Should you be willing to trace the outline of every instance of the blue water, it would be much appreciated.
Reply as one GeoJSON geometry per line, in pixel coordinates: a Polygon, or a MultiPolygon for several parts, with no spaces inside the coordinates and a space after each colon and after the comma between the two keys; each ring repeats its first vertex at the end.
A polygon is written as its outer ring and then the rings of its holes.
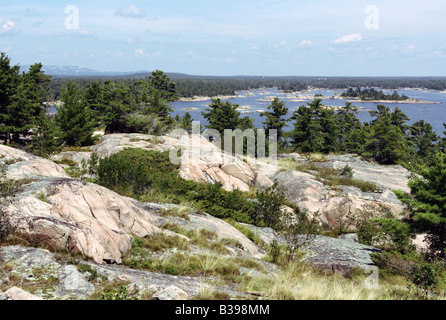
{"type": "MultiPolygon", "coordinates": [[[[237,92],[240,97],[223,100],[242,106],[248,106],[252,108],[248,110],[240,110],[242,117],[247,116],[253,119],[256,127],[263,128],[262,122],[266,119],[260,116],[260,111],[266,111],[271,102],[269,101],[262,101],[259,99],[278,97],[285,102],[285,104],[289,109],[288,117],[291,117],[294,111],[300,106],[312,101],[313,99],[312,95],[319,93],[327,97],[335,96],[337,99],[324,99],[322,103],[328,106],[344,106],[346,101],[351,99],[339,99],[338,95],[345,90],[325,90],[317,89],[302,93],[304,101],[291,101],[294,99],[299,99],[296,94],[290,95],[284,93],[276,89],[259,89],[249,91],[250,96],[248,96],[248,91],[237,92]]],[[[424,101],[439,102],[439,104],[425,104],[391,103],[385,104],[392,110],[396,107],[400,108],[410,119],[407,124],[411,124],[419,120],[423,120],[432,125],[434,131],[443,136],[442,132],[446,130],[443,125],[446,121],[446,93],[442,92],[423,90],[416,90],[400,89],[396,91],[400,94],[404,94],[410,98],[417,99],[424,101]]],[[[206,101],[178,101],[171,104],[173,111],[173,116],[179,115],[182,116],[188,111],[194,120],[199,121],[205,126],[207,122],[201,114],[212,100],[206,101]],[[185,111],[189,108],[196,108],[199,110],[185,111]]],[[[364,103],[358,102],[352,103],[360,109],[357,116],[360,121],[367,122],[372,119],[369,113],[370,110],[377,110],[376,108],[379,103],[368,102],[364,103]]],[[[289,126],[286,130],[292,129],[292,123],[289,121],[289,126]]],[[[385,93],[394,93],[390,90],[385,93]]]]}

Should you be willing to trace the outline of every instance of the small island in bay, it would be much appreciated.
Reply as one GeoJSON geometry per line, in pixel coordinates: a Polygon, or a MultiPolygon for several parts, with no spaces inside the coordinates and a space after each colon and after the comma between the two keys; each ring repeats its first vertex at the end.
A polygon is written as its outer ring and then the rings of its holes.
{"type": "Polygon", "coordinates": [[[362,89],[358,87],[357,89],[349,88],[340,95],[341,98],[353,98],[347,102],[358,102],[363,103],[367,102],[380,103],[399,103],[416,104],[420,103],[425,104],[437,104],[441,102],[436,102],[424,101],[417,99],[413,99],[403,94],[400,95],[396,90],[391,94],[386,94],[381,90],[377,90],[373,88],[366,88],[362,89]]]}

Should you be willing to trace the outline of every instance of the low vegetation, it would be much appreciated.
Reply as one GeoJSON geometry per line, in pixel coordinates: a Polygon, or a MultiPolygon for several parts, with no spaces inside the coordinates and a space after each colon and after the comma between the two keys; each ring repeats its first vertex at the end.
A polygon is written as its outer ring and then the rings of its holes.
{"type": "Polygon", "coordinates": [[[380,188],[375,184],[368,181],[358,180],[353,178],[353,173],[350,167],[347,166],[340,170],[330,168],[323,166],[324,158],[308,155],[307,160],[303,161],[299,161],[292,158],[283,158],[278,160],[278,166],[283,167],[281,168],[305,172],[314,175],[317,179],[326,185],[334,188],[337,186],[353,186],[358,188],[363,192],[379,192],[380,188]]]}

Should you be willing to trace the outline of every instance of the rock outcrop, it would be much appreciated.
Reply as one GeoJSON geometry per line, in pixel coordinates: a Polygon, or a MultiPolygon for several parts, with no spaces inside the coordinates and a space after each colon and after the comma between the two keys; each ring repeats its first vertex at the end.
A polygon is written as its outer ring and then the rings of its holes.
{"type": "MultiPolygon", "coordinates": [[[[102,277],[114,279],[127,279],[129,291],[148,290],[155,293],[154,299],[184,299],[197,296],[201,291],[209,287],[204,277],[182,277],[130,269],[120,265],[124,256],[132,247],[133,235],[141,238],[162,233],[166,235],[178,235],[163,228],[168,222],[186,230],[208,230],[214,232],[220,239],[227,238],[234,240],[235,246],[227,245],[230,256],[257,259],[269,271],[275,269],[260,259],[266,253],[230,224],[207,214],[189,213],[187,219],[175,216],[168,216],[161,214],[175,205],[146,203],[122,196],[96,184],[70,178],[59,165],[49,160],[30,155],[25,152],[0,145],[0,161],[8,164],[7,177],[11,179],[32,179],[12,200],[3,203],[3,211],[18,227],[17,231],[26,239],[48,245],[53,248],[77,252],[95,261],[84,263],[91,267],[102,277]]],[[[400,167],[388,168],[366,163],[352,156],[330,158],[319,164],[337,169],[348,165],[353,168],[356,178],[377,182],[382,190],[378,193],[366,193],[352,186],[339,186],[337,190],[332,190],[313,174],[285,169],[258,159],[240,159],[223,153],[211,143],[201,137],[159,137],[137,134],[105,135],[99,144],[92,147],[92,151],[79,153],[67,152],[53,157],[60,161],[66,160],[78,163],[89,158],[94,151],[101,157],[108,156],[129,147],[171,152],[173,158],[178,155],[175,150],[187,150],[181,157],[180,173],[184,178],[196,181],[219,183],[227,190],[239,189],[244,191],[271,186],[275,180],[285,188],[287,199],[312,213],[319,212],[323,222],[330,226],[338,227],[341,208],[349,215],[368,205],[386,205],[397,214],[402,207],[391,189],[407,190],[407,172],[400,167]]],[[[43,268],[59,282],[50,291],[29,295],[17,288],[1,293],[0,298],[10,299],[12,293],[16,294],[14,299],[47,297],[68,299],[73,298],[85,299],[96,289],[75,266],[60,264],[48,250],[13,246],[0,248],[0,263],[11,261],[24,276],[33,274],[35,269],[43,268]]],[[[305,247],[307,261],[316,267],[343,272],[355,267],[366,269],[372,265],[370,254],[378,250],[347,239],[338,239],[319,236],[305,247]]],[[[267,245],[275,238],[283,242],[272,229],[249,226],[267,245]]],[[[297,154],[291,154],[296,161],[306,161],[297,154]]],[[[250,274],[254,271],[244,268],[240,273],[250,274]]],[[[187,237],[180,235],[187,242],[187,237]]]]}
{"type": "MultiPolygon", "coordinates": [[[[224,153],[217,147],[202,136],[192,135],[155,137],[151,135],[137,134],[116,134],[104,136],[99,144],[93,146],[92,151],[97,153],[101,157],[108,156],[130,147],[161,151],[171,151],[172,157],[180,163],[180,174],[183,178],[199,182],[221,183],[224,189],[230,191],[237,189],[244,191],[249,191],[253,188],[263,188],[271,186],[275,180],[285,188],[287,199],[311,213],[319,212],[322,222],[332,227],[338,228],[340,223],[359,212],[366,207],[386,208],[397,217],[405,208],[393,193],[394,188],[408,192],[407,184],[410,173],[401,166],[383,166],[373,163],[364,161],[355,155],[324,156],[323,161],[318,161],[316,165],[340,170],[349,164],[354,173],[354,179],[372,182],[381,188],[380,192],[364,192],[353,186],[337,186],[336,191],[325,184],[313,174],[281,168],[274,163],[269,163],[260,159],[240,158],[224,153]],[[175,150],[182,150],[182,158],[175,159],[176,154],[175,150]],[[340,217],[341,210],[346,212],[340,217]]],[[[295,153],[283,156],[304,164],[308,160],[295,153]]],[[[89,156],[84,153],[76,157],[72,154],[60,155],[76,161],[89,156]]],[[[355,231],[352,224],[348,230],[355,231]]]]}
{"type": "Polygon", "coordinates": [[[47,179],[29,185],[24,192],[16,196],[16,200],[8,205],[5,211],[13,216],[19,227],[18,232],[24,234],[28,239],[46,243],[56,248],[62,248],[81,253],[86,256],[91,257],[97,262],[121,262],[122,254],[129,250],[133,239],[132,234],[142,237],[162,232],[156,225],[156,216],[149,211],[144,211],[137,206],[132,199],[126,198],[100,186],[71,179],[47,179]]]}
{"type": "Polygon", "coordinates": [[[4,163],[9,163],[6,175],[7,178],[17,180],[27,178],[31,179],[36,178],[48,177],[61,178],[70,178],[65,172],[63,168],[52,161],[39,157],[30,154],[20,150],[6,146],[0,144],[0,161],[4,163]]]}
{"type": "Polygon", "coordinates": [[[360,268],[370,272],[370,268],[374,266],[374,264],[369,254],[380,252],[379,249],[369,246],[363,245],[353,241],[328,237],[317,236],[313,241],[306,245],[304,250],[308,253],[304,260],[317,268],[328,270],[335,272],[345,273],[354,268],[360,268]]]}

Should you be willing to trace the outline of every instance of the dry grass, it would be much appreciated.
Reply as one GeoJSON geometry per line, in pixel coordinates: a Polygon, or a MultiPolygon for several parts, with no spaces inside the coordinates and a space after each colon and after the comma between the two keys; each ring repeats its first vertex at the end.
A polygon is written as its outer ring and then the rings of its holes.
{"type": "Polygon", "coordinates": [[[273,300],[384,300],[389,300],[395,298],[384,289],[371,290],[366,288],[365,283],[366,276],[358,277],[354,280],[346,278],[339,274],[323,274],[301,263],[292,263],[284,270],[278,273],[278,278],[254,278],[249,281],[246,287],[247,291],[260,291],[265,298],[273,300]]]}
{"type": "Polygon", "coordinates": [[[188,221],[190,220],[189,214],[193,212],[193,210],[188,205],[184,205],[183,203],[178,206],[168,210],[164,210],[162,213],[163,216],[168,216],[179,217],[184,219],[188,221]]]}
{"type": "Polygon", "coordinates": [[[35,268],[25,274],[15,271],[16,267],[11,261],[3,264],[2,268],[0,270],[0,278],[2,281],[0,285],[0,290],[5,291],[13,287],[18,287],[33,294],[38,294],[41,296],[51,295],[58,280],[55,275],[54,275],[45,268],[35,268]]]}

